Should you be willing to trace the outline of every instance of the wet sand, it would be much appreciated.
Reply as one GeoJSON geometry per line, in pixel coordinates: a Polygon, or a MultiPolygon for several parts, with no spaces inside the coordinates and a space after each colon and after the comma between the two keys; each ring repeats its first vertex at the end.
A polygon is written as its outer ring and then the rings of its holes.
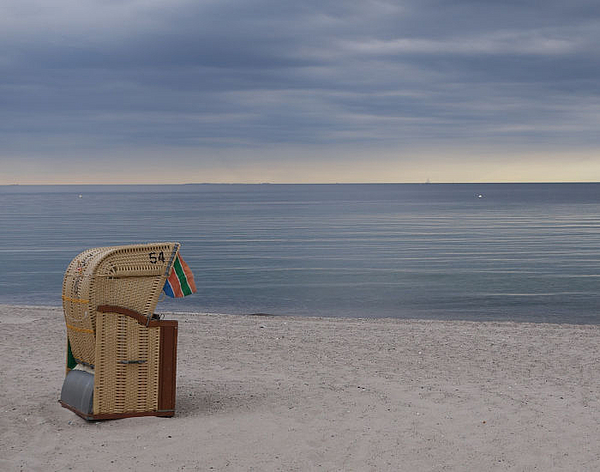
{"type": "Polygon", "coordinates": [[[357,471],[470,471],[483,470],[600,471],[600,327],[583,325],[283,317],[192,314],[166,316],[179,321],[177,408],[175,418],[148,417],[89,423],[57,404],[64,376],[65,328],[61,308],[0,306],[0,471],[124,470],[357,471]]]}

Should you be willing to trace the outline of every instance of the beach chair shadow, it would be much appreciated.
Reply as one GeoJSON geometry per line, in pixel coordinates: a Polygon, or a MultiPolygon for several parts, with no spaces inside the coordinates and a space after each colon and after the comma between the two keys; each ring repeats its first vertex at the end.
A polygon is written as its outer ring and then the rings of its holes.
{"type": "Polygon", "coordinates": [[[201,384],[180,382],[180,393],[177,400],[177,417],[195,417],[225,411],[242,411],[246,412],[255,408],[260,408],[268,401],[267,396],[263,390],[256,389],[253,385],[243,381],[229,383],[225,382],[212,382],[205,379],[201,384]]]}

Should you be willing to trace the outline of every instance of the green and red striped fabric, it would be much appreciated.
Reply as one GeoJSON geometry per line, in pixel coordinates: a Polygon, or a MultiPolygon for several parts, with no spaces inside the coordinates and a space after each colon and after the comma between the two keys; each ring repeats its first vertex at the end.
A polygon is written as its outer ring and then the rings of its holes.
{"type": "Polygon", "coordinates": [[[196,292],[196,287],[192,272],[181,256],[178,254],[175,259],[169,275],[165,283],[163,290],[167,296],[174,298],[178,298],[186,296],[196,292]]]}

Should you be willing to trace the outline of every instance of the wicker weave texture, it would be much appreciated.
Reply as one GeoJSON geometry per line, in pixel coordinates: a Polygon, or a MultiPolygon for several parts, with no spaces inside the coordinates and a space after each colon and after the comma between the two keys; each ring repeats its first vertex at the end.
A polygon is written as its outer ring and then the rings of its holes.
{"type": "Polygon", "coordinates": [[[123,315],[112,313],[98,313],[96,343],[96,361],[93,408],[95,414],[107,414],[153,411],[158,410],[160,337],[160,328],[148,328],[139,324],[136,320],[123,315]]]}
{"type": "Polygon", "coordinates": [[[107,248],[95,248],[83,252],[73,259],[66,271],[63,281],[63,306],[68,336],[72,352],[78,362],[93,365],[95,352],[95,306],[92,302],[90,286],[94,275],[94,271],[98,260],[105,253],[107,248]]]}
{"type": "Polygon", "coordinates": [[[102,247],[86,250],[73,259],[66,271],[63,283],[63,306],[68,335],[72,352],[77,362],[94,366],[96,362],[96,307],[100,305],[115,305],[131,309],[145,315],[151,315],[154,311],[172,263],[179,249],[179,243],[153,243],[125,246],[102,247]]]}

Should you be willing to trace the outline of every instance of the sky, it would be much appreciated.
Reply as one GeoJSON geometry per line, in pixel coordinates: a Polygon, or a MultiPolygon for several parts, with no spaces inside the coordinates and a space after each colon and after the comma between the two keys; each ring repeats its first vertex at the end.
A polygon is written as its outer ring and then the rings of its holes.
{"type": "Polygon", "coordinates": [[[487,182],[600,181],[600,3],[596,0],[495,0],[320,1],[243,0],[0,0],[0,184],[248,182],[487,182]]]}

